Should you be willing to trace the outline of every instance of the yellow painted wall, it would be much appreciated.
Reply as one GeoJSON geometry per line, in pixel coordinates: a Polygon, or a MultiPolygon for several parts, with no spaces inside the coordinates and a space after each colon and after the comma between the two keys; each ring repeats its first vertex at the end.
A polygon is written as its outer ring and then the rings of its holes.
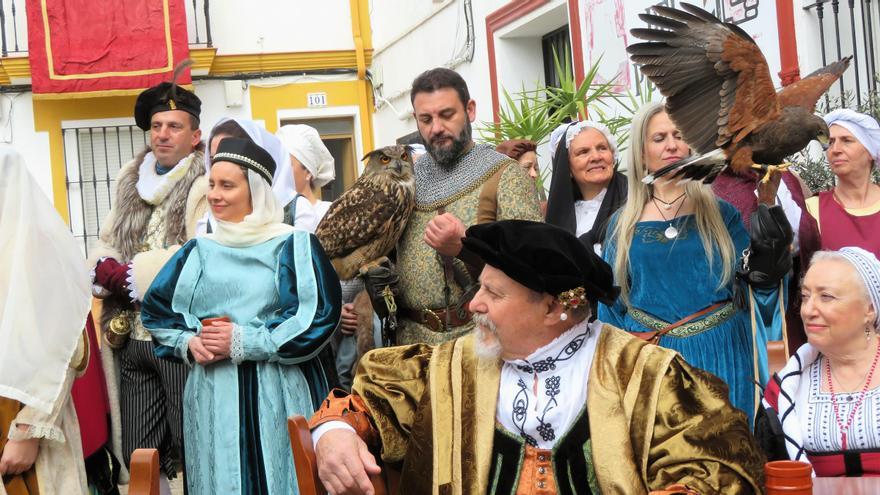
{"type": "Polygon", "coordinates": [[[372,115],[372,105],[371,92],[365,81],[352,80],[343,81],[289,84],[275,87],[250,87],[250,98],[252,115],[254,120],[264,120],[267,130],[274,133],[277,129],[279,110],[298,109],[307,108],[307,93],[326,92],[328,107],[343,106],[358,106],[360,111],[361,139],[365,151],[373,150],[372,115]]]}
{"type": "Polygon", "coordinates": [[[53,198],[56,209],[65,221],[69,223],[67,188],[65,183],[66,173],[65,168],[63,135],[61,123],[66,120],[82,120],[132,117],[134,105],[135,96],[115,96],[109,97],[57,99],[43,100],[37,99],[33,100],[34,122],[35,132],[48,132],[52,180],[53,198]]]}

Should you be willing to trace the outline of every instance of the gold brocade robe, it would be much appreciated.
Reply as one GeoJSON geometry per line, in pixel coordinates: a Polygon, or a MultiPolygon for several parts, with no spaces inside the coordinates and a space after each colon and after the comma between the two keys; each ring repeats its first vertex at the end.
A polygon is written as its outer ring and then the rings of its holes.
{"type": "MultiPolygon", "coordinates": [[[[633,495],[661,489],[673,483],[684,483],[702,493],[761,493],[764,459],[751,435],[744,415],[730,405],[726,388],[720,380],[688,365],[677,353],[649,344],[606,324],[598,341],[589,377],[587,407],[592,434],[593,463],[601,493],[633,495]]],[[[383,461],[402,470],[400,494],[486,494],[492,455],[501,364],[478,360],[474,352],[475,338],[470,335],[434,347],[422,344],[371,351],[363,357],[352,389],[366,404],[381,437],[383,461]]]]}

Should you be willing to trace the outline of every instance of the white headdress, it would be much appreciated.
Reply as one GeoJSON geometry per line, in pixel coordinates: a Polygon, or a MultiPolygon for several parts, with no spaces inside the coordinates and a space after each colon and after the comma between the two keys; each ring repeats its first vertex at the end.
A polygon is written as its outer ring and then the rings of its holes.
{"type": "Polygon", "coordinates": [[[28,172],[21,156],[10,148],[0,148],[0,270],[0,395],[50,413],[61,391],[72,357],[82,333],[91,304],[90,279],[81,247],[50,202],[28,172]]]}

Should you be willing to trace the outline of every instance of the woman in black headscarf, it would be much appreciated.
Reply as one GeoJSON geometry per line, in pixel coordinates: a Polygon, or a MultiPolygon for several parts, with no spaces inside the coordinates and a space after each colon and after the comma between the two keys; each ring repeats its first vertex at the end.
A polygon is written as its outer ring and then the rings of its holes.
{"type": "Polygon", "coordinates": [[[606,126],[593,120],[561,124],[551,135],[550,141],[553,169],[546,216],[546,222],[561,227],[576,235],[583,244],[600,255],[608,219],[626,201],[627,193],[626,177],[615,170],[619,156],[616,140],[606,126]]]}

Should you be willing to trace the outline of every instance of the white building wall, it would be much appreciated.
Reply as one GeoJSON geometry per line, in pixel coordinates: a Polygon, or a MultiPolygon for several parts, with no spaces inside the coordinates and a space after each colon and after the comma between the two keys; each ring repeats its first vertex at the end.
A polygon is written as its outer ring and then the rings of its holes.
{"type": "MultiPolygon", "coordinates": [[[[354,48],[349,0],[217,0],[210,2],[213,43],[220,54],[320,51],[329,50],[349,50],[354,48]]],[[[191,2],[187,2],[188,11],[192,9],[191,2]]],[[[190,22],[190,35],[194,27],[190,22]]]]}
{"type": "Polygon", "coordinates": [[[48,133],[34,131],[34,118],[31,93],[4,93],[0,98],[0,145],[13,147],[22,155],[30,172],[50,200],[53,199],[52,181],[48,133]]]}

